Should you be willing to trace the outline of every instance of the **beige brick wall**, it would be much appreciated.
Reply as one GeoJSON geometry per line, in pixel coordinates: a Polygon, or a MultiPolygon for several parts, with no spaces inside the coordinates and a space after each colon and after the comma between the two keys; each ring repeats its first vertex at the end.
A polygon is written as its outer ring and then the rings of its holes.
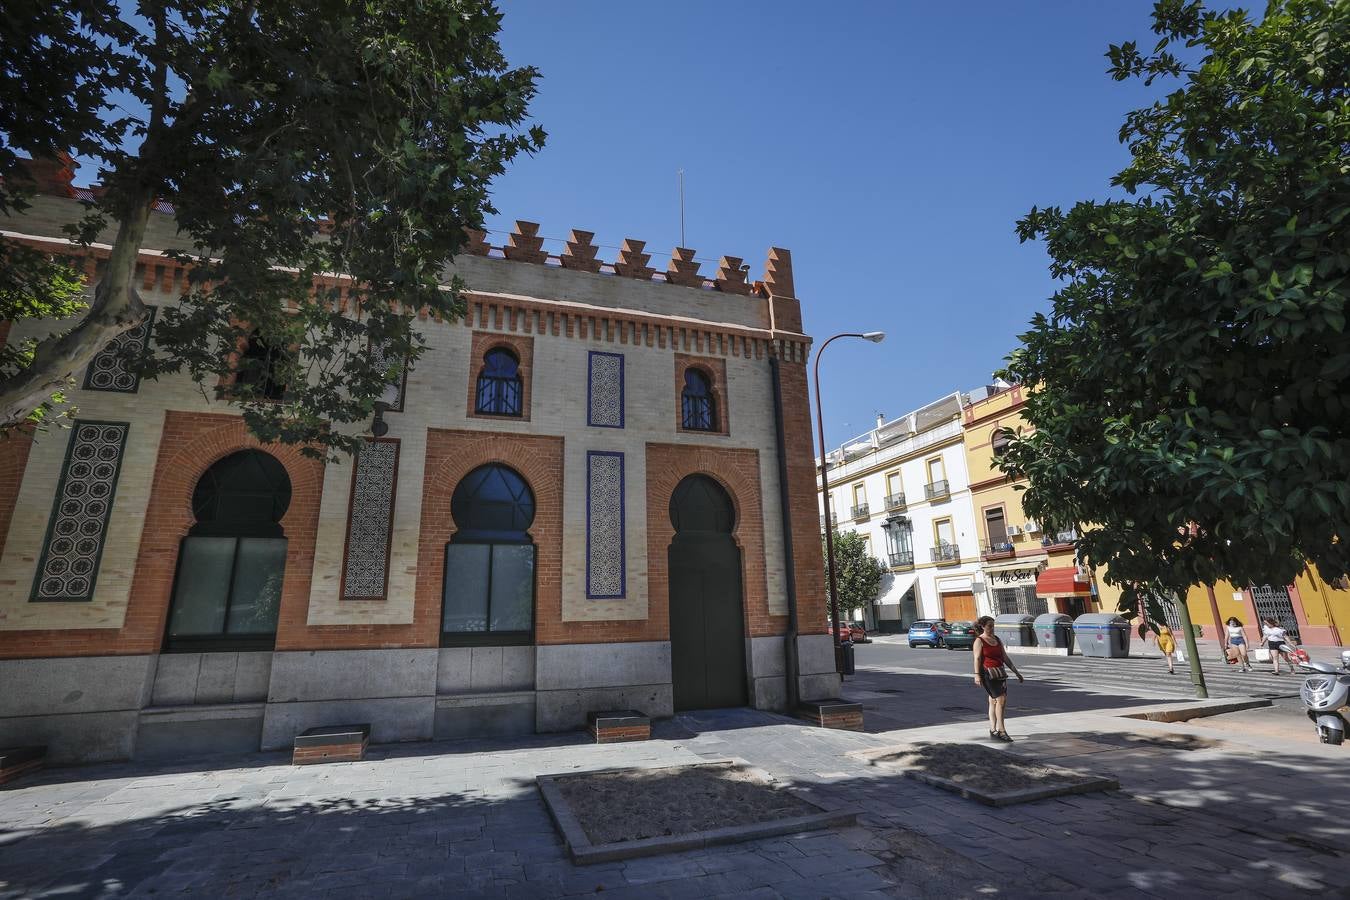
{"type": "MultiPolygon", "coordinates": [[[[341,601],[340,592],[351,484],[351,461],[333,463],[324,478],[308,617],[308,625],[405,624],[412,622],[427,428],[447,428],[496,431],[507,441],[511,434],[562,435],[565,443],[563,617],[565,621],[634,620],[647,616],[646,444],[652,442],[758,449],[769,607],[773,614],[785,614],[782,535],[768,357],[726,356],[731,434],[724,436],[680,434],[675,430],[677,396],[671,391],[675,348],[639,344],[535,333],[531,418],[525,423],[467,417],[468,380],[476,375],[478,361],[470,359],[471,326],[419,322],[430,346],[408,378],[405,412],[388,414],[389,436],[401,440],[387,600],[341,601]],[[622,451],[625,455],[627,596],[614,601],[585,598],[586,451],[622,451]],[[586,425],[588,350],[624,353],[626,428],[593,428],[586,425]]],[[[31,456],[0,565],[0,630],[119,628],[123,623],[166,409],[231,413],[231,406],[204,395],[189,379],[181,377],[143,384],[138,395],[74,391],[79,417],[132,423],[93,603],[37,604],[28,602],[69,434],[62,430],[39,438],[31,456]]],[[[587,304],[586,310],[627,310],[763,329],[767,324],[766,301],[759,298],[490,259],[464,258],[460,270],[473,288],[587,304]]],[[[3,227],[28,234],[54,234],[56,222],[73,216],[70,202],[39,198],[33,216],[3,227]]],[[[42,323],[20,323],[10,340],[43,334],[50,328],[42,323]]],[[[145,301],[164,306],[174,299],[151,291],[145,301]]],[[[163,238],[165,221],[156,217],[151,233],[163,238]]]]}

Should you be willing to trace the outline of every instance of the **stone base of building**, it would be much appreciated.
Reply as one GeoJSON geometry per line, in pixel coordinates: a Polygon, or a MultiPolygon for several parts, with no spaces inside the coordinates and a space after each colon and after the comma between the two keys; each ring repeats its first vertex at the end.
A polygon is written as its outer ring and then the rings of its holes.
{"type": "MultiPolygon", "coordinates": [[[[654,720],[674,715],[670,642],[645,642],[499,647],[200,653],[0,660],[0,746],[47,745],[49,764],[74,764],[127,759],[162,760],[292,748],[295,737],[308,729],[343,722],[370,723],[372,743],[500,737],[584,729],[590,712],[631,708],[654,720]]],[[[787,710],[783,637],[750,638],[747,655],[747,694],[755,709],[787,710]]],[[[798,637],[798,695],[804,702],[839,696],[840,683],[828,634],[798,637]]]]}

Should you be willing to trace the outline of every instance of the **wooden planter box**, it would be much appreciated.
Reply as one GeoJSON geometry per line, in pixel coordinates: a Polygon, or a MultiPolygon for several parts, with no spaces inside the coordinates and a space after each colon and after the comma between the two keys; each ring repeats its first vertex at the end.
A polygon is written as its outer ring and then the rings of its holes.
{"type": "Polygon", "coordinates": [[[370,732],[370,724],[317,727],[309,729],[294,739],[292,763],[298,765],[337,762],[362,761],[368,744],[370,732]]]}

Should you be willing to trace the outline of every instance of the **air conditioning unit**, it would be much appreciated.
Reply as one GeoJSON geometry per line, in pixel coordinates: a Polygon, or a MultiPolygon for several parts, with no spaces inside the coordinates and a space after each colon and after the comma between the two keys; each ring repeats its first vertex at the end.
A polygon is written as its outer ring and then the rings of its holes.
{"type": "Polygon", "coordinates": [[[1014,535],[1019,535],[1023,533],[1023,528],[1015,525],[1011,525],[1007,527],[1007,534],[1011,536],[1014,535]]]}
{"type": "Polygon", "coordinates": [[[1027,533],[1037,533],[1041,531],[1039,524],[1033,520],[1028,520],[1023,527],[1023,530],[1027,533]]]}

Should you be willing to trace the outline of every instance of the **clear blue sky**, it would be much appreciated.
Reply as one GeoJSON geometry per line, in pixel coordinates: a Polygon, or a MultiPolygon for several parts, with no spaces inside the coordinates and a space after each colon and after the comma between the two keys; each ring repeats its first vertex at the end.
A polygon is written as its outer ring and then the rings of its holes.
{"type": "Polygon", "coordinates": [[[838,331],[885,330],[885,344],[837,341],[821,365],[827,436],[833,445],[872,426],[877,410],[896,417],[945,393],[986,383],[1035,311],[1047,309],[1052,287],[1042,246],[1017,244],[1013,223],[1030,208],[1108,195],[1109,179],[1127,160],[1116,136],[1125,114],[1163,92],[1106,76],[1106,46],[1132,38],[1151,48],[1149,0],[926,3],[689,2],[673,5],[587,1],[568,4],[506,3],[502,42],[513,64],[534,64],[543,74],[533,112],[550,137],[540,155],[518,161],[496,186],[493,228],[508,231],[516,218],[541,222],[541,234],[562,238],[572,226],[596,231],[599,244],[617,245],[625,236],[646,240],[660,269],[679,239],[676,169],[686,170],[687,241],[711,272],[719,255],[743,256],[758,279],[769,245],[790,248],[807,331],[819,340],[838,331]]]}

